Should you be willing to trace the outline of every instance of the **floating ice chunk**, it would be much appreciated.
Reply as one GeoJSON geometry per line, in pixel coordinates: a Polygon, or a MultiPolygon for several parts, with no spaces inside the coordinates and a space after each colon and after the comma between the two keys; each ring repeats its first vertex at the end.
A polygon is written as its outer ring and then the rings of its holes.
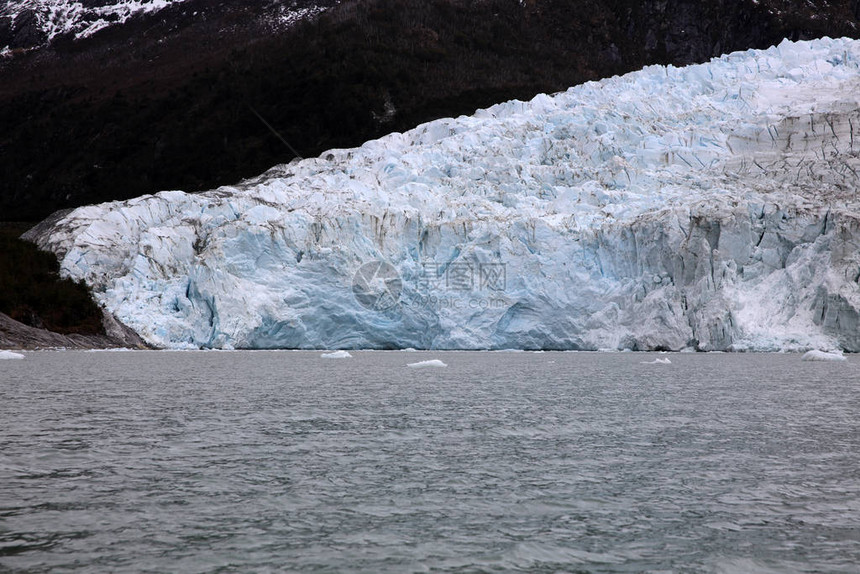
{"type": "Polygon", "coordinates": [[[827,361],[838,362],[847,360],[845,356],[840,352],[826,352],[818,350],[810,350],[802,356],[802,361],[823,362],[827,361]]]}
{"type": "Polygon", "coordinates": [[[671,364],[671,360],[668,358],[657,358],[653,361],[642,361],[641,364],[671,364]]]}
{"type": "Polygon", "coordinates": [[[0,350],[0,360],[9,359],[23,359],[26,357],[22,354],[10,351],[0,350]]]}
{"type": "Polygon", "coordinates": [[[138,350],[133,348],[121,347],[115,348],[90,349],[83,352],[94,353],[99,353],[120,352],[135,352],[138,350]]]}
{"type": "Polygon", "coordinates": [[[333,352],[321,354],[321,358],[332,359],[339,359],[350,358],[353,356],[347,351],[343,350],[339,350],[333,352]]]}
{"type": "Polygon", "coordinates": [[[448,367],[445,363],[437,359],[433,359],[435,360],[430,360],[413,363],[406,365],[411,368],[435,368],[448,367]]]}

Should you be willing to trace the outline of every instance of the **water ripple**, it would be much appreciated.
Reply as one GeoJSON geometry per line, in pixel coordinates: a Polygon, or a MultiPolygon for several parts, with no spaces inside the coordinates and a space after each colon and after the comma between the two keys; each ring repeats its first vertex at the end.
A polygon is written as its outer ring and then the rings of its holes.
{"type": "Polygon", "coordinates": [[[854,572],[860,559],[860,391],[855,363],[808,364],[791,355],[673,355],[671,370],[641,366],[642,355],[571,353],[409,353],[364,352],[342,362],[320,360],[317,352],[148,353],[41,352],[3,366],[0,383],[0,567],[30,571],[195,572],[258,571],[345,572],[854,572]],[[404,363],[443,356],[448,369],[412,371],[404,363]]]}

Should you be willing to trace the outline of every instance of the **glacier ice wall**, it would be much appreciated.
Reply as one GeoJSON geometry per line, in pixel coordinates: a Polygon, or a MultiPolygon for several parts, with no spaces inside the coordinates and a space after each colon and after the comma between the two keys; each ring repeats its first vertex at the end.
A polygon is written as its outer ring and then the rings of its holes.
{"type": "Polygon", "coordinates": [[[127,201],[79,208],[36,229],[30,236],[60,257],[63,275],[86,280],[101,303],[155,346],[196,348],[483,348],[772,350],[817,347],[860,351],[860,220],[857,195],[860,146],[860,41],[822,39],[727,55],[702,65],[679,68],[657,66],[524,102],[512,101],[456,119],[442,119],[347,150],[332,150],[319,157],[276,167],[257,178],[197,195],[171,191],[127,201]]]}

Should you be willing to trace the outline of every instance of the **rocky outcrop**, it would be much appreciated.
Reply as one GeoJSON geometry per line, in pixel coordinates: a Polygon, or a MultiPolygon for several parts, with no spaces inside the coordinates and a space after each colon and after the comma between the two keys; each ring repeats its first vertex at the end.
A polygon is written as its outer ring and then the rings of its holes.
{"type": "Polygon", "coordinates": [[[133,331],[121,323],[109,313],[105,312],[103,318],[104,335],[87,335],[77,334],[65,335],[38,328],[31,327],[12,319],[0,312],[0,349],[24,349],[28,350],[47,349],[83,349],[126,348],[143,349],[151,347],[146,343],[133,331]]]}

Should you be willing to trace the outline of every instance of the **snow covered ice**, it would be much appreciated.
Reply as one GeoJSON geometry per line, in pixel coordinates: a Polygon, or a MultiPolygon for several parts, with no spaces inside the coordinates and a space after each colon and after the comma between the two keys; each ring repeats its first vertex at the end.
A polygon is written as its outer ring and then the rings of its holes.
{"type": "Polygon", "coordinates": [[[316,158],[279,166],[254,179],[200,194],[171,191],[126,201],[79,208],[34,230],[30,236],[60,257],[63,275],[87,281],[103,305],[152,344],[172,348],[376,348],[471,349],[796,350],[828,347],[860,352],[860,262],[857,185],[860,156],[860,41],[826,39],[731,54],[705,64],[681,68],[657,66],[524,102],[512,101],[456,119],[438,120],[346,150],[331,150],[316,158]]]}

